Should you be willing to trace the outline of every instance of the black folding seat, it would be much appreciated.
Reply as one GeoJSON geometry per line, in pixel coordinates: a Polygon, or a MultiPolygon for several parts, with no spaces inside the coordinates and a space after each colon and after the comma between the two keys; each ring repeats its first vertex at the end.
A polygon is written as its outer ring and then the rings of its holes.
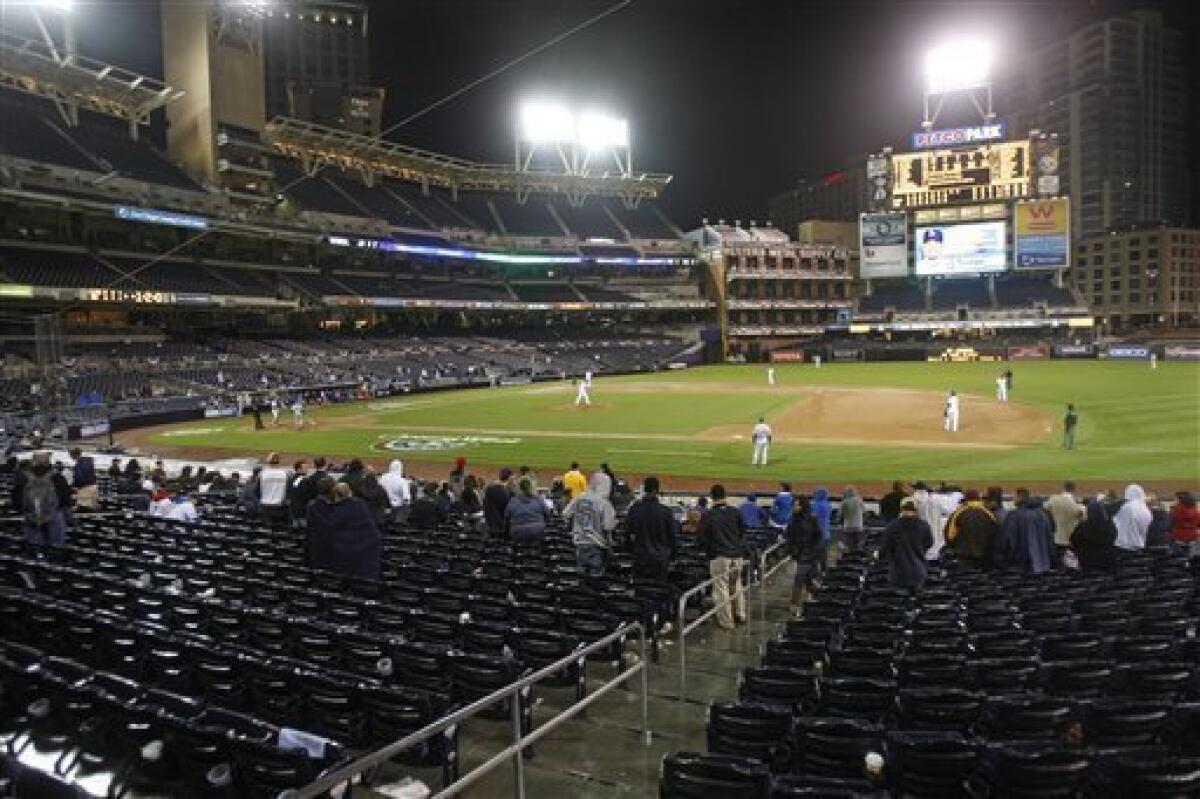
{"type": "Polygon", "coordinates": [[[186,646],[192,666],[192,678],[198,694],[208,702],[216,706],[232,708],[244,708],[248,701],[249,686],[240,676],[239,662],[236,658],[218,652],[205,644],[193,643],[186,646]]]}
{"type": "Polygon", "coordinates": [[[970,636],[968,643],[969,649],[977,658],[1003,658],[1033,656],[1038,655],[1037,639],[1026,630],[1006,630],[999,632],[988,632],[970,636]]]}
{"type": "Polygon", "coordinates": [[[440,644],[447,647],[455,645],[458,639],[459,618],[455,615],[445,614],[421,610],[414,610],[409,616],[409,627],[414,640],[434,644],[440,644]]]}
{"type": "Polygon", "coordinates": [[[1147,753],[1117,755],[1112,780],[1120,796],[1143,797],[1192,797],[1200,795],[1200,757],[1182,757],[1171,755],[1152,756],[1147,753]]]}
{"type": "Polygon", "coordinates": [[[790,707],[750,702],[715,702],[710,705],[707,716],[707,747],[709,752],[755,758],[769,764],[773,773],[785,773],[791,769],[793,750],[793,715],[790,707]]]}
{"type": "MultiPolygon", "coordinates": [[[[516,634],[514,640],[517,658],[527,670],[538,671],[584,648],[578,638],[557,631],[532,628],[520,628],[516,634]]],[[[577,699],[582,699],[586,692],[586,659],[580,658],[572,661],[554,674],[545,678],[539,684],[551,687],[573,687],[577,699]]]]}
{"type": "Polygon", "coordinates": [[[516,624],[522,627],[558,630],[560,626],[559,613],[553,605],[544,605],[532,604],[522,601],[513,604],[513,618],[516,624]]]}
{"type": "Polygon", "coordinates": [[[785,638],[767,640],[764,645],[761,665],[791,668],[812,669],[818,664],[825,664],[827,649],[825,644],[817,641],[802,639],[785,638]]]}
{"type": "Polygon", "coordinates": [[[281,722],[298,717],[303,698],[297,687],[297,675],[291,670],[267,661],[242,655],[237,662],[238,674],[245,682],[248,689],[254,714],[268,720],[281,722]]]}
{"type": "Polygon", "coordinates": [[[439,614],[457,616],[466,610],[469,600],[467,595],[457,593],[443,587],[433,589],[425,593],[424,608],[430,612],[439,614]]]}
{"type": "Polygon", "coordinates": [[[838,778],[857,778],[863,776],[865,757],[871,753],[883,754],[884,750],[884,735],[883,728],[873,723],[859,719],[841,718],[801,717],[796,720],[797,762],[796,771],[802,774],[838,778]]]}
{"type": "Polygon", "coordinates": [[[302,622],[293,622],[289,631],[288,641],[284,653],[294,658],[323,666],[332,666],[340,659],[341,642],[331,629],[327,629],[317,624],[302,622]]]}
{"type": "Polygon", "coordinates": [[[330,672],[322,675],[312,673],[295,675],[293,683],[303,698],[302,708],[307,730],[352,747],[362,747],[368,743],[365,737],[366,717],[358,702],[358,694],[355,690],[356,681],[352,676],[339,672],[330,672]]]}
{"type": "Polygon", "coordinates": [[[741,799],[769,799],[771,787],[771,775],[767,764],[753,758],[693,752],[678,752],[664,756],[661,767],[660,799],[708,799],[737,796],[741,799]]]}
{"type": "Polygon", "coordinates": [[[506,624],[472,619],[460,626],[460,636],[462,648],[466,651],[471,653],[495,656],[500,656],[504,654],[507,646],[511,653],[514,636],[518,633],[518,629],[506,624]]]}
{"type": "Polygon", "coordinates": [[[1041,637],[1040,646],[1040,656],[1045,660],[1075,660],[1102,657],[1105,644],[1101,637],[1094,633],[1082,633],[1062,633],[1048,634],[1041,637]]]}
{"type": "Polygon", "coordinates": [[[892,680],[853,678],[838,678],[821,679],[818,708],[822,714],[833,716],[846,716],[874,720],[879,720],[891,713],[894,707],[897,689],[896,681],[892,680]]]}
{"type": "Polygon", "coordinates": [[[1037,797],[1041,799],[1065,799],[1076,796],[1092,763],[1087,756],[1079,752],[1048,747],[1040,744],[1018,744],[998,747],[988,753],[985,764],[972,777],[973,789],[978,785],[983,788],[982,792],[977,788],[969,794],[975,796],[1010,797],[1037,797]]]}
{"type": "Polygon", "coordinates": [[[377,633],[394,636],[401,636],[407,633],[409,629],[408,621],[410,614],[407,610],[388,605],[378,605],[370,608],[364,621],[364,626],[369,630],[377,633]]]}
{"type": "Polygon", "coordinates": [[[854,677],[888,679],[894,679],[896,672],[893,660],[894,654],[890,649],[875,649],[860,647],[849,647],[829,652],[829,668],[827,673],[836,677],[854,677]]]}
{"type": "Polygon", "coordinates": [[[843,645],[847,646],[864,647],[876,649],[897,649],[903,641],[905,636],[904,628],[901,623],[881,622],[867,622],[855,621],[846,625],[843,629],[843,645]]]}
{"type": "Polygon", "coordinates": [[[1033,612],[1026,611],[1022,613],[1021,622],[1022,627],[1043,636],[1054,633],[1068,633],[1076,630],[1077,618],[1068,611],[1059,607],[1055,609],[1033,612]]]}
{"type": "Polygon", "coordinates": [[[1067,701],[1053,697],[1042,698],[1027,694],[1012,696],[990,696],[984,706],[975,732],[991,741],[1054,740],[1061,740],[1074,716],[1073,706],[1067,701]]]}
{"type": "Polygon", "coordinates": [[[907,644],[905,652],[917,655],[941,655],[948,656],[966,653],[968,640],[964,630],[932,630],[926,629],[914,632],[907,644]]]}
{"type": "Polygon", "coordinates": [[[888,734],[888,764],[889,781],[896,795],[918,799],[939,799],[943,797],[959,795],[964,781],[975,768],[978,760],[978,745],[956,732],[898,731],[888,734]]]}
{"type": "Polygon", "coordinates": [[[1154,635],[1171,637],[1178,640],[1195,637],[1197,624],[1194,618],[1177,612],[1178,615],[1153,617],[1147,616],[1142,617],[1136,621],[1136,628],[1138,633],[1146,635],[1154,635]]]}
{"type": "Polygon", "coordinates": [[[816,776],[784,775],[776,778],[771,785],[770,799],[795,799],[801,797],[806,799],[886,799],[888,793],[863,779],[815,777],[816,776]]]}
{"type": "Polygon", "coordinates": [[[819,641],[823,645],[828,644],[833,637],[837,635],[841,628],[840,623],[804,618],[800,619],[789,619],[786,623],[783,637],[787,639],[819,641]]]}
{"type": "Polygon", "coordinates": [[[906,730],[940,730],[966,733],[977,721],[985,698],[984,694],[956,688],[910,688],[899,691],[897,706],[900,728],[906,730]]]}
{"type": "Polygon", "coordinates": [[[810,670],[769,666],[749,667],[743,670],[739,683],[738,698],[743,701],[787,705],[799,712],[804,712],[813,708],[818,698],[817,677],[815,672],[810,670]]]}
{"type": "Polygon", "coordinates": [[[288,789],[300,787],[315,780],[321,773],[337,765],[344,758],[339,748],[327,746],[320,756],[314,757],[305,750],[297,748],[283,749],[278,744],[278,734],[275,740],[264,744],[247,738],[235,738],[230,741],[231,755],[234,763],[233,778],[237,797],[276,797],[288,789]]]}
{"type": "Polygon", "coordinates": [[[1020,691],[1035,684],[1039,677],[1040,667],[1038,660],[1034,657],[987,658],[974,659],[968,662],[967,668],[970,675],[970,686],[977,690],[981,690],[993,694],[1020,691]]]}
{"type": "Polygon", "coordinates": [[[921,687],[960,686],[966,684],[968,661],[960,655],[915,655],[906,653],[897,663],[900,685],[907,687],[921,687]]]}
{"type": "Polygon", "coordinates": [[[1124,747],[1154,744],[1170,720],[1173,708],[1170,702],[1138,700],[1123,698],[1101,698],[1085,704],[1083,708],[1083,723],[1084,741],[1089,745],[1101,747],[1124,747]]]}
{"type": "Polygon", "coordinates": [[[416,641],[389,642],[385,648],[392,664],[395,681],[402,685],[442,693],[449,693],[450,679],[445,666],[448,651],[445,647],[416,641]]]}
{"type": "MultiPolygon", "coordinates": [[[[385,687],[362,683],[355,687],[359,703],[366,716],[366,736],[373,746],[381,746],[400,739],[449,714],[455,708],[449,696],[430,692],[385,687]]],[[[453,726],[407,752],[402,753],[393,759],[397,763],[414,766],[438,766],[442,768],[443,784],[448,784],[458,778],[459,724],[453,726]]]]}
{"type": "MultiPolygon", "coordinates": [[[[561,613],[561,619],[565,632],[583,642],[589,643],[600,640],[622,626],[622,619],[617,615],[597,610],[572,610],[561,613]]],[[[589,655],[589,659],[619,665],[619,661],[625,647],[626,635],[621,635],[607,647],[603,647],[589,655]]],[[[655,631],[651,630],[648,633],[648,640],[655,631]]]]}
{"type": "Polygon", "coordinates": [[[1196,664],[1176,661],[1149,661],[1124,665],[1118,672],[1120,677],[1113,688],[1113,693],[1128,696],[1167,697],[1173,698],[1184,691],[1196,692],[1195,677],[1196,664]]]}

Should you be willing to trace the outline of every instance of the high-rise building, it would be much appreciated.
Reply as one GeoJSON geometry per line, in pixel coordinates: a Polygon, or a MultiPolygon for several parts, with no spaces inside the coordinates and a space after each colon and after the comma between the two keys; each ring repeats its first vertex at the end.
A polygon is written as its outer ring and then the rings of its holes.
{"type": "Polygon", "coordinates": [[[1141,224],[1195,225],[1192,166],[1187,156],[1189,88],[1186,71],[1185,38],[1183,32],[1166,24],[1160,12],[1140,9],[1089,24],[1067,36],[1010,63],[994,82],[995,108],[1008,120],[1010,135],[1022,136],[1032,129],[1057,134],[1060,145],[1062,191],[1072,198],[1073,235],[1085,236],[1141,224]]]}
{"type": "MultiPolygon", "coordinates": [[[[368,45],[368,12],[366,3],[343,0],[285,0],[266,6],[263,24],[263,36],[267,118],[296,115],[291,98],[302,98],[301,109],[313,108],[316,116],[325,117],[320,100],[323,96],[349,97],[369,86],[368,45]]],[[[334,99],[333,106],[341,107],[341,99],[334,99]]],[[[328,119],[309,119],[326,124],[328,119]]]]}
{"type": "Polygon", "coordinates": [[[1200,230],[1172,227],[1156,227],[1090,237],[1078,242],[1068,280],[1088,303],[1093,314],[1104,319],[1113,329],[1131,325],[1194,325],[1200,318],[1200,230]]]}
{"type": "Polygon", "coordinates": [[[857,221],[859,213],[868,210],[871,196],[871,191],[866,172],[866,157],[850,162],[844,169],[813,180],[799,180],[794,188],[771,197],[768,202],[770,222],[791,236],[797,235],[800,223],[814,219],[841,221],[857,221]]]}

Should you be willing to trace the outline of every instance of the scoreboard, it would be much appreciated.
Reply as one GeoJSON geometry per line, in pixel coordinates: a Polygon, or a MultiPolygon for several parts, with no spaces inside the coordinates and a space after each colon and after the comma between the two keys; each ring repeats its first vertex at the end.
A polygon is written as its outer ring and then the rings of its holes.
{"type": "Polygon", "coordinates": [[[1028,140],[993,143],[961,148],[928,150],[920,152],[894,154],[892,158],[892,206],[899,209],[1016,199],[1029,196],[1031,183],[1031,148],[1028,140]]]}

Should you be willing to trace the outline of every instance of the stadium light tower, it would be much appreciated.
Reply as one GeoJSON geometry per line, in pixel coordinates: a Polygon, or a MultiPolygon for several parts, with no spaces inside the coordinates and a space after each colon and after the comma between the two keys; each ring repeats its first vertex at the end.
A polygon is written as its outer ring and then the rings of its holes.
{"type": "Polygon", "coordinates": [[[556,154],[565,175],[584,176],[612,173],[627,176],[633,172],[628,121],[597,110],[575,112],[563,104],[544,101],[531,101],[521,105],[518,111],[515,150],[515,164],[518,172],[530,172],[538,156],[547,153],[556,154]],[[610,157],[612,167],[601,166],[610,157]]]}
{"type": "Polygon", "coordinates": [[[928,130],[933,127],[947,97],[953,95],[964,95],[968,97],[986,124],[992,122],[995,116],[992,106],[992,94],[991,75],[994,53],[990,42],[974,39],[965,39],[947,42],[928,52],[925,61],[925,79],[923,128],[928,130]]]}
{"type": "Polygon", "coordinates": [[[74,0],[37,0],[30,4],[30,10],[36,25],[53,59],[66,64],[76,52],[74,0]],[[55,41],[46,18],[46,14],[55,14],[59,17],[62,34],[62,43],[61,50],[55,41]]]}

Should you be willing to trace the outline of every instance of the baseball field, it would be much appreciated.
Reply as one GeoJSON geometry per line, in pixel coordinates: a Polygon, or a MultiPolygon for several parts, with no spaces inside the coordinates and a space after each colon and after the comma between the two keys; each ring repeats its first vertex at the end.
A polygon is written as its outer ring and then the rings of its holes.
{"type": "Polygon", "coordinates": [[[1069,477],[1091,485],[1130,481],[1193,487],[1200,483],[1200,364],[1116,361],[1013,362],[1014,381],[1009,403],[995,401],[995,379],[1005,366],[993,363],[898,363],[777,365],[778,386],[767,386],[766,366],[721,366],[621,377],[597,377],[588,407],[574,406],[575,390],[569,382],[420,394],[309,410],[306,426],[297,430],[286,410],[279,427],[255,432],[250,417],[187,423],[124,434],[122,441],[162,455],[219,458],[282,452],[286,457],[359,456],[378,464],[400,456],[412,474],[443,475],[454,457],[464,455],[478,473],[489,476],[495,466],[528,464],[543,474],[560,473],[572,459],[590,468],[607,461],[622,475],[654,473],[698,485],[717,478],[745,484],[787,479],[800,484],[857,482],[868,485],[904,479],[1049,483],[1069,477]],[[749,433],[760,415],[774,431],[770,465],[752,468],[749,433]],[[953,434],[942,430],[943,399],[952,388],[962,397],[960,430],[953,434]],[[1081,418],[1074,451],[1062,449],[1062,419],[1067,402],[1075,403],[1081,418]]]}

